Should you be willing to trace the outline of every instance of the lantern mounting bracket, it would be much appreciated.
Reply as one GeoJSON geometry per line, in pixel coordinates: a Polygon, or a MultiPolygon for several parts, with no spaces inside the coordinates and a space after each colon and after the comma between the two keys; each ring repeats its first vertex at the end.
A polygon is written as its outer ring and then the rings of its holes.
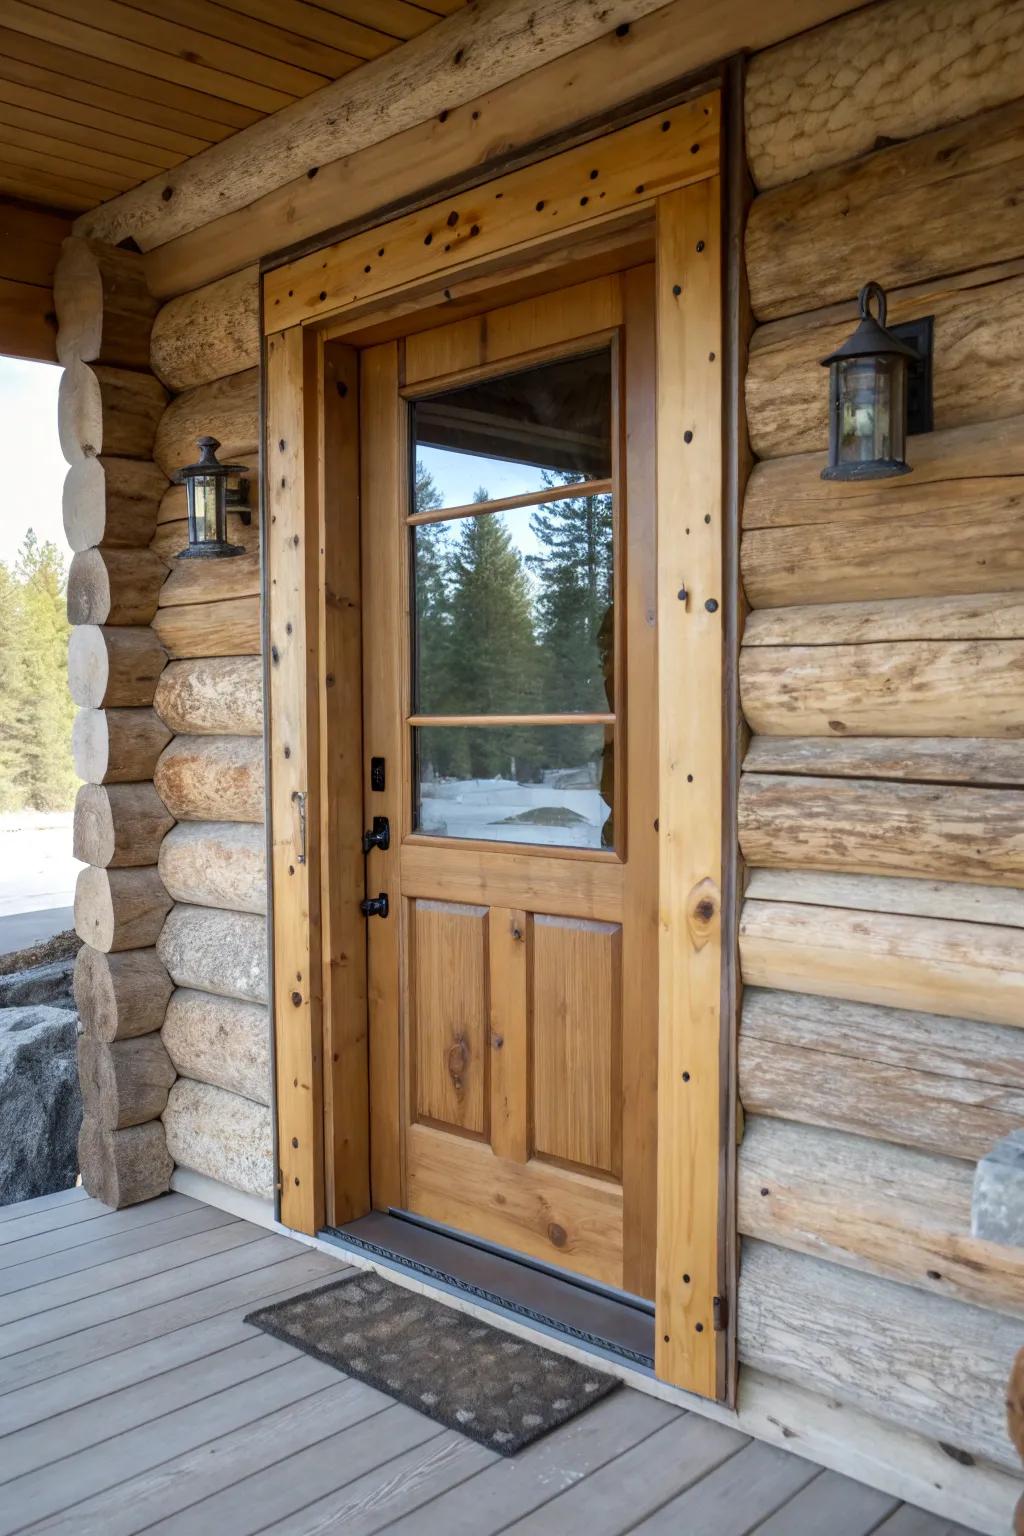
{"type": "Polygon", "coordinates": [[[910,437],[933,431],[933,350],[934,316],[928,315],[914,320],[893,325],[889,328],[892,334],[913,347],[917,356],[908,360],[907,381],[907,432],[910,437]]]}

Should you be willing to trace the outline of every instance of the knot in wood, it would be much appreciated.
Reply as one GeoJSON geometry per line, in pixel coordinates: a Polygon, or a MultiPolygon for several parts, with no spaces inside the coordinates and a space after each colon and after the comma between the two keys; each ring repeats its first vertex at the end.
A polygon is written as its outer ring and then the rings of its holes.
{"type": "Polygon", "coordinates": [[[567,1241],[567,1235],[564,1228],[557,1223],[551,1222],[547,1229],[547,1234],[553,1245],[559,1248],[564,1247],[567,1241]]]}

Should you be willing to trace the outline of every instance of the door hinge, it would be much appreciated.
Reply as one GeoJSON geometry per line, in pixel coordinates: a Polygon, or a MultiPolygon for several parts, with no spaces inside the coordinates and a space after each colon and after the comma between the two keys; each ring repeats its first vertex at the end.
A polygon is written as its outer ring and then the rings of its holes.
{"type": "Polygon", "coordinates": [[[721,1332],[727,1330],[729,1322],[728,1298],[717,1294],[713,1299],[713,1327],[715,1332],[721,1332]]]}

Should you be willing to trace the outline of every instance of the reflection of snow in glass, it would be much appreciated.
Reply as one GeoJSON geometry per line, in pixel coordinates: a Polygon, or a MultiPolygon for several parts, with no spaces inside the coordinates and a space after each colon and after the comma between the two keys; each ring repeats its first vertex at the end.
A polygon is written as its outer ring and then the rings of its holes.
{"type": "Polygon", "coordinates": [[[432,835],[496,841],[522,842],[571,847],[601,847],[601,830],[611,811],[595,785],[581,785],[578,772],[551,773],[551,782],[524,785],[508,779],[443,780],[420,783],[419,831],[432,835]]]}

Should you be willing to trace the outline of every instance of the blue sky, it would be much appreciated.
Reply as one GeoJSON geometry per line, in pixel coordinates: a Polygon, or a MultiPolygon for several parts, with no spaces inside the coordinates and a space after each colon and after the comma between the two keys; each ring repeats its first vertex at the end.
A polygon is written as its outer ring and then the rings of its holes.
{"type": "Polygon", "coordinates": [[[28,528],[33,527],[41,541],[52,540],[69,557],[62,524],[61,493],[67,467],[60,450],[57,431],[57,391],[62,370],[58,366],[0,357],[0,461],[3,465],[4,485],[0,508],[0,560],[11,564],[28,528]]]}

